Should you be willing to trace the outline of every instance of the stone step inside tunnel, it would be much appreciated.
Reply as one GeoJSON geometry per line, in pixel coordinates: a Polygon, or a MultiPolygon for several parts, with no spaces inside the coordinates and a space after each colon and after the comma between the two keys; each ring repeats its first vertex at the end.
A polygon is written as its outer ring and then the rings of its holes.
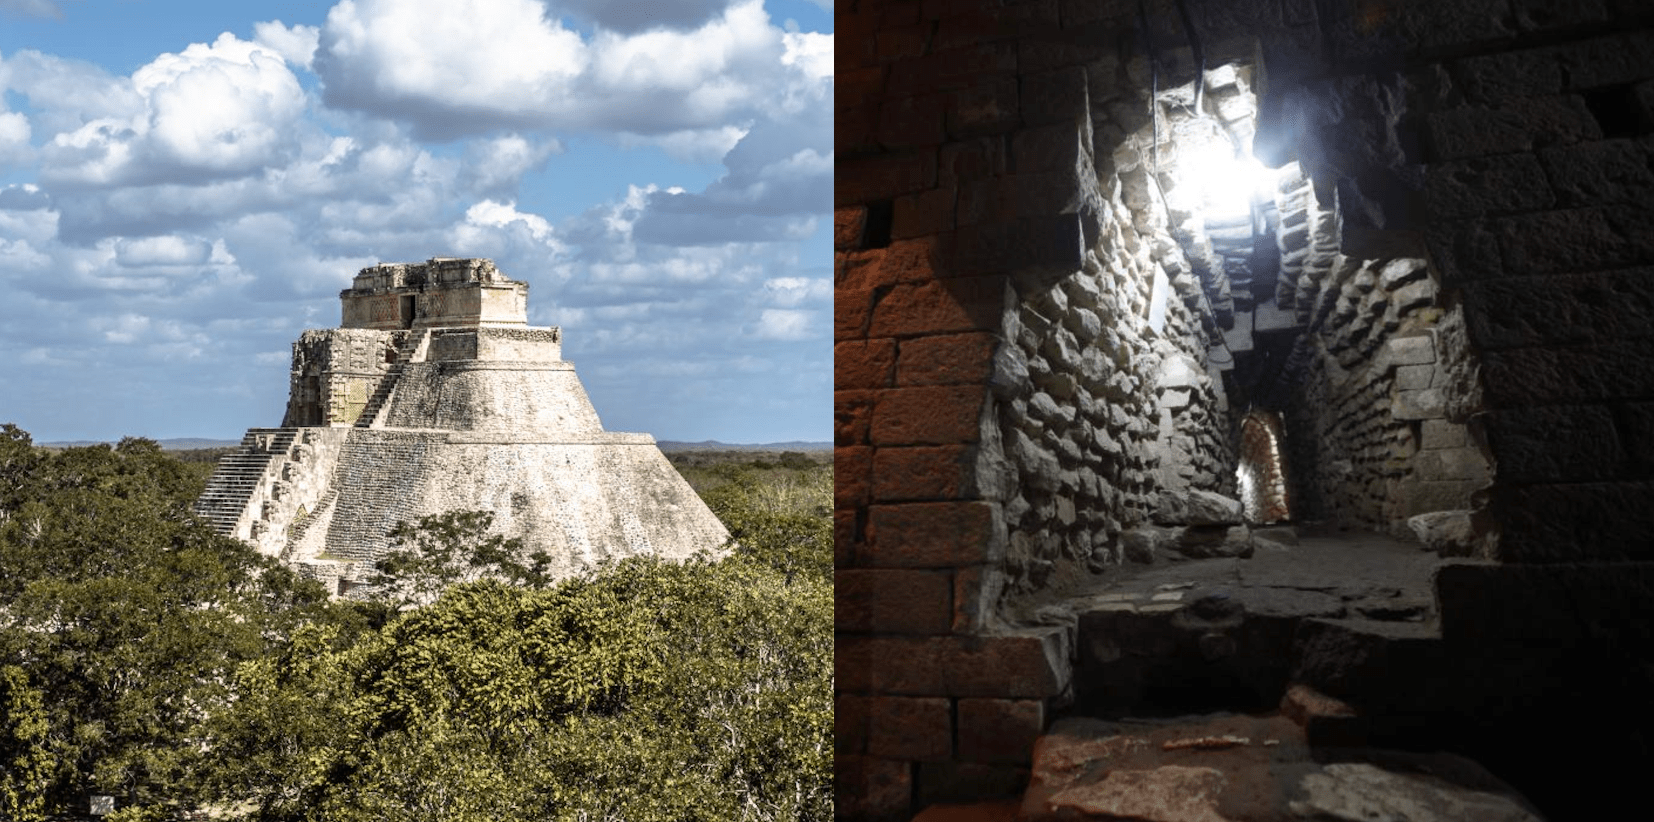
{"type": "Polygon", "coordinates": [[[1622,761],[1654,762],[1650,604],[1654,535],[1654,240],[1654,10],[1633,2],[1390,2],[995,0],[955,4],[860,0],[841,7],[836,86],[835,363],[838,814],[845,819],[909,819],[930,805],[1023,795],[1034,776],[1036,743],[1061,720],[1160,721],[1183,712],[1276,716],[1294,687],[1308,688],[1359,715],[1371,750],[1440,751],[1472,763],[1555,819],[1630,795],[1570,750],[1622,761]]]}

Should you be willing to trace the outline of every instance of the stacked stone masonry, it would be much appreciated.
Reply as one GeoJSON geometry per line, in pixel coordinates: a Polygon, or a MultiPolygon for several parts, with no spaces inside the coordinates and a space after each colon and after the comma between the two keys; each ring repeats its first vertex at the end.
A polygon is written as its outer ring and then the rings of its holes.
{"type": "MultiPolygon", "coordinates": [[[[840,5],[837,23],[835,272],[839,814],[850,819],[897,819],[935,801],[985,794],[1023,778],[1028,742],[1066,702],[1072,674],[1067,630],[1010,624],[1017,599],[1123,560],[1120,533],[1151,517],[1164,498],[1197,488],[1237,496],[1234,471],[1247,412],[1277,412],[1291,515],[1402,534],[1410,516],[1445,510],[1474,510],[1478,555],[1506,564],[1646,561],[1654,519],[1654,363],[1654,197],[1654,9],[1637,2],[1234,2],[1122,3],[1109,0],[861,0],[840,5]],[[1179,187],[1180,140],[1198,126],[1247,142],[1268,166],[1290,170],[1251,224],[1204,217],[1179,187]]],[[[1607,607],[1541,575],[1486,573],[1442,603],[1443,619],[1513,597],[1579,597],[1579,613],[1607,607]]]]}
{"type": "Polygon", "coordinates": [[[436,259],[424,264],[392,264],[365,269],[341,295],[345,328],[306,331],[294,345],[291,392],[283,429],[252,429],[239,452],[224,459],[197,506],[218,528],[286,561],[340,593],[365,587],[379,558],[393,546],[387,535],[397,524],[448,511],[483,510],[493,514],[493,529],[551,557],[551,573],[565,577],[600,560],[642,554],[679,558],[723,550],[728,533],[645,434],[606,433],[569,363],[561,359],[561,330],[526,326],[526,283],[508,280],[487,260],[436,259]],[[381,317],[372,306],[407,307],[405,315],[381,317]]]}

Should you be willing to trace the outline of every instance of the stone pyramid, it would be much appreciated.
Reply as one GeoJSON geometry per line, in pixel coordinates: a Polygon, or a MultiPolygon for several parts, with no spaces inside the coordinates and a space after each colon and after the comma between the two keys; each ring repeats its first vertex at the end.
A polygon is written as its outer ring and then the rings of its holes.
{"type": "Polygon", "coordinates": [[[423,263],[378,265],[362,270],[342,296],[341,328],[305,331],[293,346],[290,397],[281,428],[251,428],[236,451],[223,459],[195,508],[217,528],[290,563],[342,595],[371,577],[373,563],[391,547],[386,533],[398,523],[455,510],[490,510],[495,529],[553,557],[553,572],[564,577],[599,559],[649,553],[680,560],[701,549],[720,550],[728,533],[646,434],[605,432],[570,363],[561,359],[561,329],[526,325],[527,284],[504,277],[489,260],[436,258],[423,263]]]}

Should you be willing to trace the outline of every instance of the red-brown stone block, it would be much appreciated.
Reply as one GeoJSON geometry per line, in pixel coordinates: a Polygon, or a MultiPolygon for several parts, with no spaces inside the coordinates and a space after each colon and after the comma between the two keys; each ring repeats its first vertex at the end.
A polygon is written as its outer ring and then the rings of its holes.
{"type": "Polygon", "coordinates": [[[992,373],[994,353],[998,344],[997,336],[986,332],[924,337],[902,341],[898,351],[896,381],[897,386],[944,385],[984,385],[992,373]]]}
{"type": "Polygon", "coordinates": [[[987,636],[870,636],[838,633],[835,638],[835,686],[844,692],[924,696],[936,695],[1041,700],[1059,696],[1070,688],[1072,673],[1065,628],[1051,627],[1007,635],[987,636]]]}
{"type": "Polygon", "coordinates": [[[897,239],[887,247],[842,255],[837,262],[836,288],[869,289],[901,283],[930,282],[939,276],[940,262],[936,249],[936,240],[928,238],[897,239]]]}
{"type": "Polygon", "coordinates": [[[871,423],[870,438],[875,445],[907,445],[972,443],[979,440],[982,416],[987,395],[985,387],[968,385],[964,386],[928,386],[891,389],[879,392],[871,423]]]}
{"type": "Polygon", "coordinates": [[[882,448],[875,454],[873,466],[872,497],[882,502],[960,499],[977,497],[976,468],[977,449],[973,446],[952,445],[927,447],[882,448]]]}
{"type": "Polygon", "coordinates": [[[986,502],[929,502],[870,506],[863,557],[865,564],[876,567],[936,568],[974,565],[998,560],[1003,553],[1004,527],[998,504],[986,502]]]}
{"type": "Polygon", "coordinates": [[[1059,696],[1070,687],[1072,672],[1066,630],[1060,627],[1038,629],[1022,634],[984,637],[960,636],[949,638],[940,663],[944,666],[946,691],[949,695],[1043,699],[1059,696]]]}
{"type": "Polygon", "coordinates": [[[994,79],[1014,76],[1016,72],[1016,47],[1013,41],[971,45],[892,64],[887,84],[887,92],[892,95],[914,94],[929,91],[948,91],[976,87],[994,79]]]}
{"type": "Polygon", "coordinates": [[[944,697],[910,697],[886,696],[872,698],[868,705],[868,724],[867,747],[869,754],[882,757],[922,761],[942,761],[952,757],[952,714],[950,700],[944,697]]]}
{"type": "Polygon", "coordinates": [[[949,572],[894,569],[845,569],[834,572],[836,630],[908,634],[946,634],[950,628],[952,609],[952,580],[949,572]]]}
{"type": "Polygon", "coordinates": [[[886,99],[881,106],[877,140],[885,149],[905,149],[937,146],[944,141],[944,105],[947,95],[939,94],[925,94],[909,97],[886,99]]]}
{"type": "Polygon", "coordinates": [[[894,202],[891,235],[894,240],[909,239],[951,231],[955,225],[955,215],[956,191],[949,186],[897,197],[894,202]]]}
{"type": "Polygon", "coordinates": [[[893,383],[896,361],[896,343],[891,339],[841,341],[836,344],[834,350],[834,389],[873,389],[889,387],[893,383]]]}
{"type": "Polygon", "coordinates": [[[995,138],[980,138],[968,141],[948,143],[942,147],[939,158],[938,185],[943,186],[956,186],[962,183],[1006,174],[1006,149],[1004,140],[995,138]]]}
{"type": "MultiPolygon", "coordinates": [[[[1011,131],[1020,124],[1019,107],[1019,85],[1014,78],[1004,78],[978,87],[956,91],[949,95],[945,105],[944,120],[948,137],[955,140],[966,140],[987,135],[1000,135],[1011,131]]],[[[944,163],[948,149],[944,148],[944,163]]]]}
{"type": "Polygon", "coordinates": [[[1034,743],[1044,729],[1044,703],[1039,700],[1020,700],[981,698],[960,698],[957,707],[957,749],[960,758],[969,761],[1011,764],[1029,763],[1034,743]]]}
{"type": "Polygon", "coordinates": [[[858,510],[834,510],[834,560],[835,568],[845,568],[854,564],[858,535],[857,530],[858,510]]]}
{"type": "Polygon", "coordinates": [[[952,632],[974,634],[983,631],[990,614],[994,611],[999,593],[1003,583],[1003,575],[986,564],[959,568],[954,571],[954,607],[952,632]]]}
{"type": "Polygon", "coordinates": [[[843,692],[918,695],[939,695],[945,693],[943,661],[947,647],[940,637],[906,636],[870,636],[850,634],[836,634],[834,647],[835,687],[843,692]]]}
{"type": "Polygon", "coordinates": [[[911,802],[913,783],[911,762],[856,755],[835,756],[835,814],[838,818],[887,822],[906,822],[912,815],[911,802]]]}
{"type": "MultiPolygon", "coordinates": [[[[873,314],[874,292],[872,288],[852,288],[839,281],[841,277],[836,275],[834,298],[834,339],[837,341],[867,337],[868,326],[873,314]]],[[[848,262],[849,255],[840,254],[835,261],[835,267],[841,271],[848,262]]]]}
{"type": "Polygon", "coordinates": [[[841,693],[834,696],[834,736],[835,754],[860,754],[866,752],[866,738],[868,726],[868,706],[871,698],[863,695],[847,694],[841,693]]]}
{"type": "Polygon", "coordinates": [[[897,285],[883,295],[874,309],[868,335],[876,337],[901,337],[979,331],[991,331],[1000,328],[1006,297],[1006,279],[999,276],[980,277],[897,285]]]}
{"type": "Polygon", "coordinates": [[[834,448],[834,485],[835,509],[844,510],[867,504],[871,497],[874,449],[866,446],[843,446],[834,448]]]}
{"type": "Polygon", "coordinates": [[[936,177],[936,150],[927,148],[895,154],[884,154],[838,161],[835,171],[835,207],[840,207],[889,199],[899,195],[934,187],[936,177]]]}
{"type": "Polygon", "coordinates": [[[835,209],[834,236],[834,246],[836,251],[849,251],[860,247],[864,233],[867,211],[863,205],[835,209]]]}
{"type": "Polygon", "coordinates": [[[834,392],[835,414],[835,444],[839,446],[862,445],[867,443],[877,391],[869,390],[840,390],[834,392]]]}

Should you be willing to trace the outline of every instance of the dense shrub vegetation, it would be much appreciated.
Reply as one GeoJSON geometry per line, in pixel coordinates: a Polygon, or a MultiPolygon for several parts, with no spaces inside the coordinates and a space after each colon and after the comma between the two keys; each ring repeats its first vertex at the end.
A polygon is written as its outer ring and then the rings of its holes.
{"type": "Polygon", "coordinates": [[[489,534],[486,512],[458,512],[399,527],[396,552],[379,565],[388,598],[330,602],[320,587],[208,528],[188,512],[204,476],[145,440],[53,451],[33,447],[26,433],[7,425],[0,433],[0,819],[24,821],[84,811],[89,793],[117,796],[116,822],[168,819],[194,810],[250,820],[826,820],[831,816],[829,731],[831,682],[830,465],[807,455],[704,460],[680,467],[735,534],[740,547],[721,561],[707,555],[681,565],[636,557],[552,584],[516,543],[489,534]]]}

